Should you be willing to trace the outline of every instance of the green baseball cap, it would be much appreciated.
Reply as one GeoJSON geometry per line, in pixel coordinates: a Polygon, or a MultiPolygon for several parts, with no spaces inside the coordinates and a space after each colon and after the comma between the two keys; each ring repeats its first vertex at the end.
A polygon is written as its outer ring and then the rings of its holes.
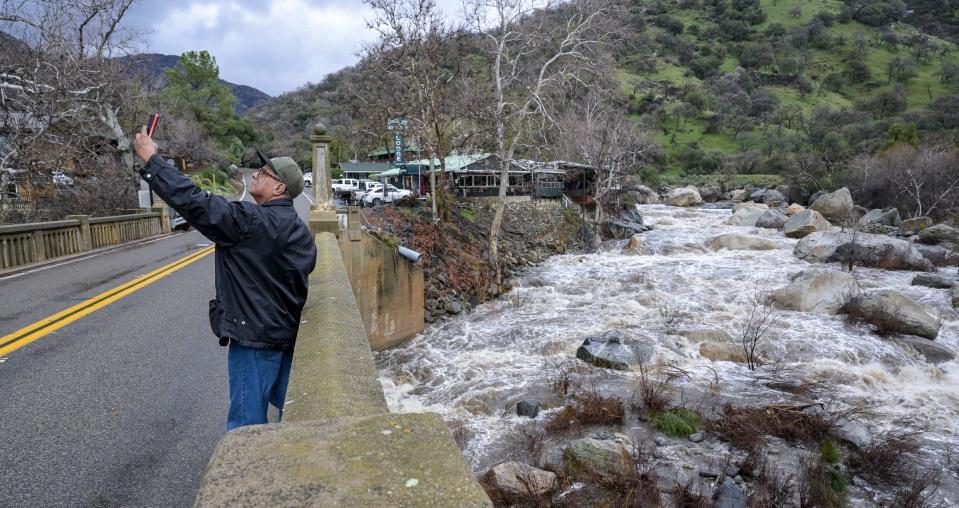
{"type": "Polygon", "coordinates": [[[261,151],[257,148],[256,152],[259,158],[264,164],[269,166],[286,186],[287,191],[291,198],[296,198],[304,190],[304,181],[303,174],[299,167],[293,159],[289,157],[279,157],[270,159],[261,151]]]}

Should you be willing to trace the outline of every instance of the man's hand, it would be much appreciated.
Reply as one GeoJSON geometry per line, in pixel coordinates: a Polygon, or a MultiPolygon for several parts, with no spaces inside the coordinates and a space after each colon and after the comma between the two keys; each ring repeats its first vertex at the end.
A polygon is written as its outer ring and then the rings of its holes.
{"type": "Polygon", "coordinates": [[[153,155],[157,153],[157,145],[146,132],[146,127],[144,126],[135,136],[133,147],[137,155],[145,162],[149,160],[153,155]]]}

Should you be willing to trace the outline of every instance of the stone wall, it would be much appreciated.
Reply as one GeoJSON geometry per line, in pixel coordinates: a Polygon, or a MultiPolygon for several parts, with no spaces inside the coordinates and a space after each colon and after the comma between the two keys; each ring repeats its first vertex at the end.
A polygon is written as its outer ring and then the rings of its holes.
{"type": "Polygon", "coordinates": [[[432,413],[389,414],[373,361],[366,332],[335,235],[327,232],[316,235],[318,252],[317,265],[310,277],[310,292],[298,334],[283,423],[242,427],[226,434],[215,450],[205,472],[195,505],[200,507],[419,506],[488,507],[492,504],[472,473],[441,417],[432,413]]]}

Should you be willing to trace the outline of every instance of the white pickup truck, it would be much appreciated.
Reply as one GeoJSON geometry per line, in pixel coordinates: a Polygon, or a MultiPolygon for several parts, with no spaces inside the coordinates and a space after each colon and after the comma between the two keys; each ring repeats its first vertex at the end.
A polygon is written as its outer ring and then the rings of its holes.
{"type": "Polygon", "coordinates": [[[363,196],[372,189],[381,187],[383,183],[369,180],[360,180],[358,189],[351,192],[348,198],[350,203],[357,204],[361,204],[363,196]]]}
{"type": "Polygon", "coordinates": [[[353,191],[360,189],[360,181],[356,179],[340,179],[338,180],[332,180],[332,192],[334,197],[348,198],[353,191]]]}
{"type": "Polygon", "coordinates": [[[408,196],[412,194],[410,190],[399,189],[392,185],[386,184],[386,192],[384,193],[382,183],[378,185],[365,194],[361,200],[362,206],[378,206],[384,203],[389,203],[408,196]]]}

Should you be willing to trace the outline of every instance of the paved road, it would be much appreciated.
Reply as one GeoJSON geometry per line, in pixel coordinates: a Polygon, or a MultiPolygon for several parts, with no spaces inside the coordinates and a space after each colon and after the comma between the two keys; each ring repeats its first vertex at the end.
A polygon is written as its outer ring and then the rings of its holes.
{"type": "MultiPolygon", "coordinates": [[[[0,507],[41,506],[192,506],[202,472],[216,443],[224,432],[228,398],[225,349],[219,347],[207,324],[207,301],[214,296],[213,255],[209,255],[13,352],[0,361],[0,507]]],[[[0,280],[0,337],[207,247],[210,242],[194,231],[0,280]]],[[[310,202],[305,195],[295,201],[302,218],[306,216],[310,202]]]]}

